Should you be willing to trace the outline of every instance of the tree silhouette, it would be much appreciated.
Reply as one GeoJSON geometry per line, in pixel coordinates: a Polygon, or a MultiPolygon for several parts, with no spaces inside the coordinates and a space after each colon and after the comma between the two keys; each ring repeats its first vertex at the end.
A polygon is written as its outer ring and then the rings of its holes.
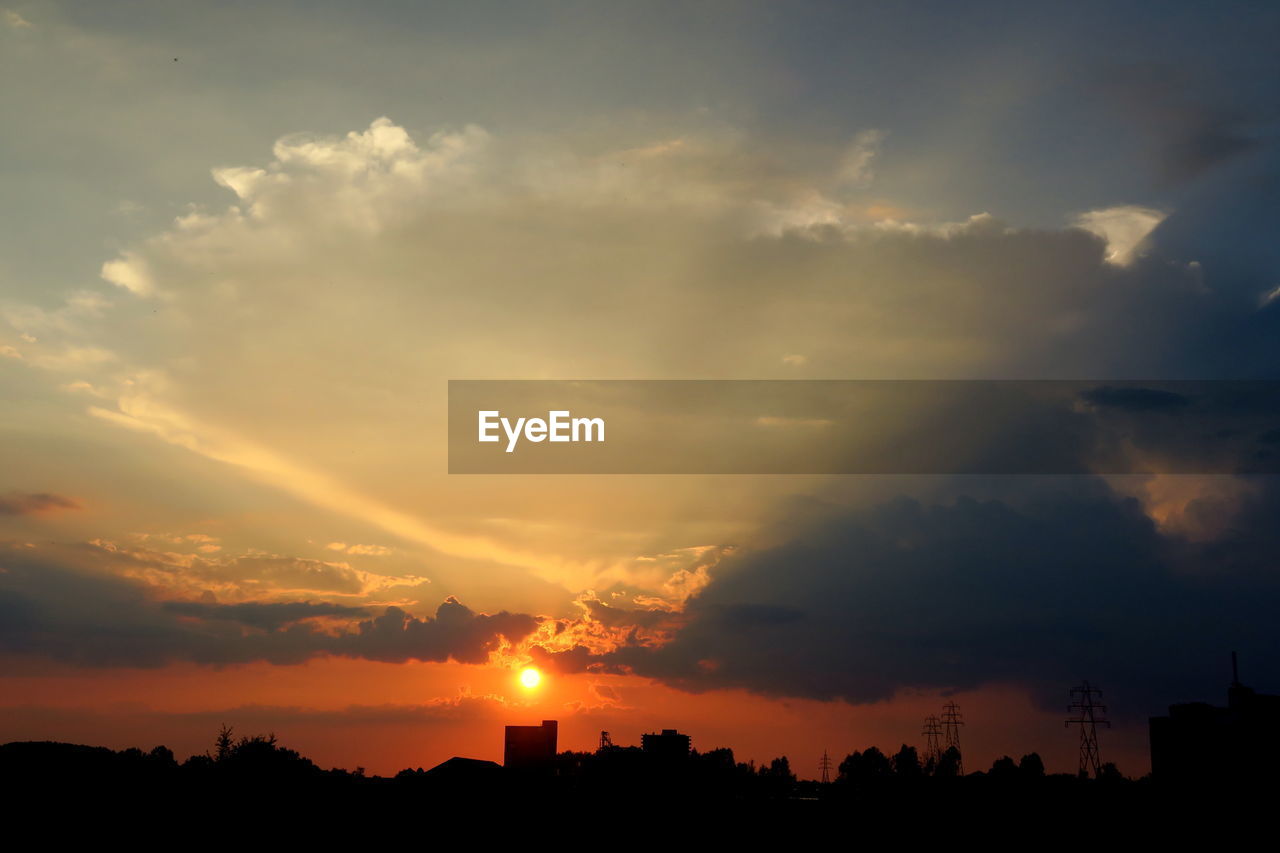
{"type": "Polygon", "coordinates": [[[785,755],[774,759],[766,766],[762,764],[759,770],[759,779],[764,783],[764,795],[775,798],[783,798],[789,796],[797,780],[795,774],[791,770],[789,760],[785,755]]]}
{"type": "Polygon", "coordinates": [[[922,770],[917,751],[914,747],[903,744],[893,759],[893,768],[895,775],[901,778],[918,778],[922,776],[922,770]]]}
{"type": "Polygon", "coordinates": [[[1100,768],[1098,779],[1105,782],[1112,783],[1123,781],[1126,779],[1113,762],[1106,762],[1100,768]]]}
{"type": "Polygon", "coordinates": [[[170,749],[162,745],[156,745],[150,752],[148,756],[151,761],[168,766],[176,767],[177,765],[174,754],[170,749]]]}
{"type": "Polygon", "coordinates": [[[958,748],[950,745],[942,754],[939,759],[934,772],[934,776],[945,778],[953,778],[960,775],[961,761],[961,754],[958,748]]]}
{"type": "Polygon", "coordinates": [[[219,762],[223,762],[227,760],[232,756],[236,745],[233,736],[233,728],[223,723],[215,740],[215,747],[213,757],[214,761],[219,762]]]}
{"type": "Polygon", "coordinates": [[[728,748],[718,748],[702,753],[693,750],[691,758],[701,766],[710,772],[732,773],[736,767],[733,751],[728,748]]]}
{"type": "Polygon", "coordinates": [[[761,775],[766,775],[772,778],[787,782],[793,782],[797,779],[792,772],[790,767],[789,760],[785,755],[772,760],[768,768],[761,767],[761,775]]]}
{"type": "Polygon", "coordinates": [[[1043,761],[1036,751],[1023,756],[1020,760],[1018,768],[1021,775],[1028,778],[1041,778],[1045,776],[1045,769],[1043,761]]]}
{"type": "Polygon", "coordinates": [[[993,778],[1004,779],[1012,779],[1018,777],[1018,766],[1010,756],[1005,755],[995,760],[988,774],[993,778]]]}
{"type": "Polygon", "coordinates": [[[848,783],[864,784],[892,776],[892,765],[889,758],[877,748],[873,746],[862,752],[852,752],[838,766],[838,780],[848,783]]]}

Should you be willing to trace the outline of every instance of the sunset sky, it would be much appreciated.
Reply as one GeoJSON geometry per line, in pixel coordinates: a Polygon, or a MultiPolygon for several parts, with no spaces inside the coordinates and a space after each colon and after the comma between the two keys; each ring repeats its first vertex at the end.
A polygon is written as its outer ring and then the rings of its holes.
{"type": "Polygon", "coordinates": [[[1076,739],[1064,726],[1069,687],[1086,678],[1102,687],[1115,727],[1101,735],[1102,756],[1135,777],[1148,771],[1146,718],[1181,700],[1222,701],[1236,649],[1246,684],[1280,691],[1280,487],[1269,477],[462,476],[446,473],[448,379],[1280,379],[1280,9],[1253,3],[775,3],[37,2],[0,5],[0,743],[33,739],[204,752],[222,722],[245,734],[269,730],[319,763],[388,774],[461,755],[501,760],[503,725],[559,719],[561,749],[591,749],[603,728],[624,744],[661,727],[689,732],[697,749],[731,746],[741,761],[787,755],[801,776],[815,776],[821,754],[920,743],[922,720],[952,698],[963,706],[966,770],[1038,750],[1051,771],[1075,771],[1076,739]],[[544,673],[532,690],[517,675],[530,664],[544,673]]]}

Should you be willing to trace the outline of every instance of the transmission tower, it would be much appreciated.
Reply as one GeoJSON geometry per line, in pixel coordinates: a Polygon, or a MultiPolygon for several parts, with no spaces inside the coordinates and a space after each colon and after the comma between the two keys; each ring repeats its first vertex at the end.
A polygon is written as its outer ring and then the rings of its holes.
{"type": "Polygon", "coordinates": [[[830,772],[832,767],[832,763],[825,748],[824,752],[819,764],[819,768],[821,772],[821,782],[825,785],[830,782],[830,772]]]}
{"type": "Polygon", "coordinates": [[[1078,774],[1085,777],[1091,771],[1095,779],[1100,776],[1100,761],[1096,730],[1098,725],[1110,727],[1110,721],[1098,715],[1106,714],[1107,708],[1098,701],[1102,696],[1102,691],[1090,685],[1088,681],[1084,681],[1079,685],[1070,689],[1069,711],[1076,715],[1065,722],[1066,726],[1076,725],[1080,727],[1079,767],[1078,774]]]}
{"type": "Polygon", "coordinates": [[[943,733],[941,722],[936,715],[929,715],[925,720],[922,734],[926,740],[924,755],[924,761],[927,765],[931,760],[935,766],[941,758],[942,753],[941,740],[943,733]]]}
{"type": "Polygon", "coordinates": [[[614,747],[614,745],[611,739],[610,732],[602,730],[600,734],[599,751],[605,751],[614,747]]]}
{"type": "MultiPolygon", "coordinates": [[[[945,704],[943,713],[941,718],[944,730],[946,748],[955,748],[958,754],[962,754],[960,743],[960,726],[965,725],[959,706],[956,702],[952,701],[945,704]]],[[[957,775],[963,776],[963,765],[962,758],[957,762],[957,775]]]]}

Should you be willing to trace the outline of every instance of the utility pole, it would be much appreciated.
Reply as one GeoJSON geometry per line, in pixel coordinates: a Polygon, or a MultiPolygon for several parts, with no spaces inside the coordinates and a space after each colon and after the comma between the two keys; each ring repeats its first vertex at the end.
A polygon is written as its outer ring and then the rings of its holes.
{"type": "Polygon", "coordinates": [[[1080,740],[1078,776],[1088,776],[1090,770],[1095,778],[1100,777],[1100,761],[1097,737],[1097,725],[1110,727],[1110,721],[1098,715],[1106,713],[1107,707],[1098,701],[1102,696],[1102,691],[1090,685],[1089,681],[1084,681],[1079,685],[1070,689],[1070,710],[1075,716],[1065,721],[1066,726],[1076,725],[1080,726],[1080,740]]]}

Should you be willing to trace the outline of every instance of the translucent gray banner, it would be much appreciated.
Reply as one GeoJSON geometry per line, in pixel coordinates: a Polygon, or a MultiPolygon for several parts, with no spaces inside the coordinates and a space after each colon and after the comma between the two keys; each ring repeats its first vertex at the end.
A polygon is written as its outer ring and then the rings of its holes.
{"type": "Polygon", "coordinates": [[[1280,472],[1280,381],[1143,381],[631,380],[452,380],[449,384],[449,472],[456,474],[990,474],[1002,475],[1141,474],[1271,474],[1280,472]]]}

